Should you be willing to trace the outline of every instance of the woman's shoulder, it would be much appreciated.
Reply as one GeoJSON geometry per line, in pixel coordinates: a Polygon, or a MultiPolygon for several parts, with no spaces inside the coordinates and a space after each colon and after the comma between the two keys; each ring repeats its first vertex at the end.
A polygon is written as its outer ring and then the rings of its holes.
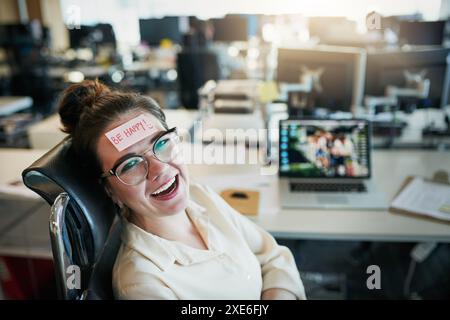
{"type": "Polygon", "coordinates": [[[123,242],[117,255],[113,269],[113,274],[118,274],[116,275],[133,273],[148,272],[156,273],[160,270],[156,264],[151,260],[144,256],[139,252],[134,249],[127,244],[123,242]]]}
{"type": "Polygon", "coordinates": [[[113,284],[116,289],[125,287],[142,282],[146,279],[154,277],[157,279],[162,270],[154,263],[126,244],[122,243],[113,266],[112,275],[113,284]]]}

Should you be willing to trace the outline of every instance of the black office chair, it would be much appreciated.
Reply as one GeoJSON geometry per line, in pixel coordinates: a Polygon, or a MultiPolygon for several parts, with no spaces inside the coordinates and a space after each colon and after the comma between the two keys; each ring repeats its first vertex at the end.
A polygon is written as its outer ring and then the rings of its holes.
{"type": "Polygon", "coordinates": [[[197,109],[199,104],[198,89],[209,80],[220,80],[220,70],[218,57],[216,53],[204,49],[192,50],[185,50],[177,54],[177,68],[179,87],[180,99],[183,107],[190,109],[197,109]]]}
{"type": "Polygon", "coordinates": [[[91,177],[84,173],[75,157],[70,138],[66,138],[60,143],[23,171],[22,175],[25,185],[37,193],[52,206],[49,222],[51,242],[56,274],[58,294],[60,298],[69,300],[80,299],[113,299],[112,282],[112,270],[118,250],[120,246],[121,220],[117,214],[118,210],[112,201],[98,183],[95,177],[91,177]],[[80,288],[73,288],[66,283],[77,284],[72,277],[73,269],[67,268],[72,265],[77,265],[81,271],[80,288]]]}

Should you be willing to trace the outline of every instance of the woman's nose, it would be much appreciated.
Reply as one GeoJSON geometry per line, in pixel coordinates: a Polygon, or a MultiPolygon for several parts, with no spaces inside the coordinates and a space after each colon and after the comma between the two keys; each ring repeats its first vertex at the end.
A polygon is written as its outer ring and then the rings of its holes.
{"type": "Polygon", "coordinates": [[[169,166],[168,164],[160,161],[153,156],[148,156],[147,159],[149,166],[148,170],[147,179],[151,181],[157,180],[169,166]]]}

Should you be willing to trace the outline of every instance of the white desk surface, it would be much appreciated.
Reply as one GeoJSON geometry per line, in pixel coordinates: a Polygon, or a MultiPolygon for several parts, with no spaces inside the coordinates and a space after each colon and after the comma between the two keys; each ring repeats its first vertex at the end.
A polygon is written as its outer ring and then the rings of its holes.
{"type": "MultiPolygon", "coordinates": [[[[255,220],[258,224],[276,236],[286,238],[326,240],[351,240],[415,242],[424,241],[450,242],[450,224],[427,221],[407,216],[395,215],[385,211],[339,210],[328,210],[282,209],[277,213],[259,215],[255,220]]],[[[391,199],[398,189],[401,183],[408,175],[414,174],[430,177],[437,169],[450,169],[450,153],[446,152],[424,151],[375,151],[373,157],[375,176],[375,180],[391,199]]],[[[17,232],[6,240],[0,241],[0,254],[30,255],[45,257],[51,257],[50,247],[45,245],[45,239],[48,235],[48,227],[47,222],[49,209],[41,209],[39,215],[27,217],[25,225],[15,228],[23,234],[23,230],[33,230],[35,235],[40,235],[38,240],[31,237],[25,243],[23,239],[12,242],[17,236],[17,232]],[[23,244],[36,243],[36,251],[31,250],[23,244]]],[[[0,166],[0,183],[4,183],[20,176],[22,170],[43,154],[46,150],[4,149],[0,149],[0,162],[9,166],[0,166]]],[[[192,178],[211,177],[227,175],[252,174],[259,175],[259,165],[189,165],[190,174],[192,178]]],[[[276,183],[277,177],[272,175],[271,179],[276,183]]],[[[234,187],[239,187],[238,180],[234,187]]],[[[278,194],[276,187],[273,194],[278,194]]]]}
{"type": "Polygon", "coordinates": [[[24,96],[0,96],[0,116],[5,116],[28,108],[32,106],[33,102],[32,98],[24,96]]]}
{"type": "MultiPolygon", "coordinates": [[[[36,200],[24,199],[17,203],[12,200],[1,197],[0,202],[0,255],[5,255],[23,257],[52,258],[48,227],[48,219],[50,212],[50,208],[42,199],[36,200]]],[[[2,165],[0,171],[0,184],[5,184],[15,180],[20,179],[22,171],[40,157],[47,152],[47,150],[27,149],[0,149],[0,162],[2,165]]]]}
{"type": "Polygon", "coordinates": [[[140,72],[149,71],[153,70],[164,71],[172,69],[176,69],[176,65],[175,60],[165,59],[154,59],[156,60],[144,61],[137,61],[132,63],[131,65],[125,66],[125,70],[127,71],[134,72],[140,72]]]}

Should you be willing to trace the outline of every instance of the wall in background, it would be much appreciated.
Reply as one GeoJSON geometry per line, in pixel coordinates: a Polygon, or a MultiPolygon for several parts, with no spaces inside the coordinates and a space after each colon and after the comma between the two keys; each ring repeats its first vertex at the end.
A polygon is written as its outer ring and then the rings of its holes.
{"type": "Polygon", "coordinates": [[[0,3],[0,23],[16,23],[20,21],[19,12],[16,0],[1,0],[0,3]]]}

